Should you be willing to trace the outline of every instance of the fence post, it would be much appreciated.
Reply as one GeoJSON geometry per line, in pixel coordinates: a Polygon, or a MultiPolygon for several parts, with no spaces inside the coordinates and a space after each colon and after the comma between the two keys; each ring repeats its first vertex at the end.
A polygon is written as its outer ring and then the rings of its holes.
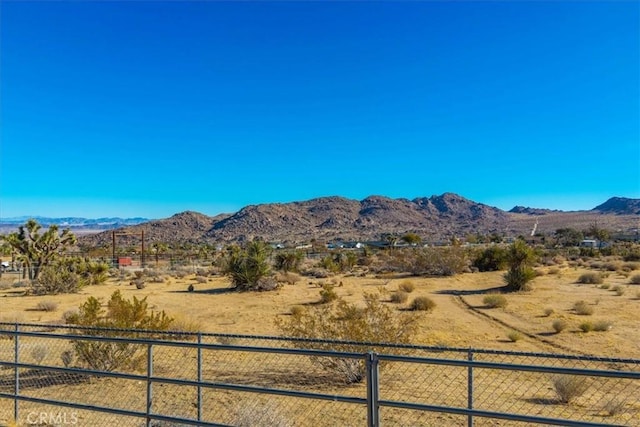
{"type": "Polygon", "coordinates": [[[146,427],[151,427],[151,420],[150,416],[152,412],[152,405],[153,397],[152,382],[151,378],[153,374],[153,348],[152,344],[148,344],[147,359],[147,391],[146,414],[146,427]]]}
{"type": "MultiPolygon", "coordinates": [[[[468,409],[473,410],[473,395],[474,391],[473,386],[473,366],[470,364],[468,367],[468,409]]],[[[467,417],[467,421],[468,427],[473,427],[474,422],[473,419],[473,415],[469,414],[467,417]]],[[[468,352],[468,361],[473,362],[473,351],[470,349],[468,352]]]]}
{"type": "Polygon", "coordinates": [[[197,420],[200,421],[202,420],[202,389],[200,385],[203,381],[202,368],[202,346],[201,348],[202,340],[202,333],[198,331],[197,338],[198,345],[197,354],[197,376],[198,380],[197,395],[197,420]]]}
{"type": "Polygon", "coordinates": [[[367,396],[367,427],[380,427],[379,414],[379,361],[376,353],[371,351],[366,354],[367,396]]]}
{"type": "Polygon", "coordinates": [[[17,321],[15,325],[14,346],[14,361],[16,365],[14,369],[14,420],[17,426],[19,415],[19,401],[18,397],[20,392],[19,377],[19,369],[17,365],[19,362],[19,324],[17,321]]]}

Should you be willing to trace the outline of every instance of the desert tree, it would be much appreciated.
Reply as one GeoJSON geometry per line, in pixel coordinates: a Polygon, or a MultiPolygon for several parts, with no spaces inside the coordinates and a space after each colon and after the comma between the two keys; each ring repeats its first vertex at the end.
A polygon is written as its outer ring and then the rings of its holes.
{"type": "Polygon", "coordinates": [[[602,247],[602,243],[610,238],[610,234],[608,230],[599,226],[598,222],[596,220],[585,232],[585,234],[592,237],[598,241],[598,248],[601,249],[602,247]]]}
{"type": "Polygon", "coordinates": [[[61,234],[57,225],[50,225],[46,232],[41,233],[42,226],[37,221],[30,219],[25,224],[20,226],[18,231],[1,237],[6,242],[14,249],[18,256],[18,260],[25,263],[31,280],[37,280],[41,269],[49,265],[60,256],[60,253],[76,243],[76,236],[68,229],[64,229],[61,234]]]}
{"type": "Polygon", "coordinates": [[[556,230],[554,234],[558,244],[564,247],[575,246],[579,245],[583,238],[583,233],[573,228],[561,228],[556,230]]]}
{"type": "Polygon", "coordinates": [[[536,255],[533,249],[527,245],[525,241],[521,239],[517,239],[507,250],[506,259],[507,259],[508,271],[504,276],[506,287],[508,291],[520,291],[529,290],[529,282],[536,276],[532,266],[536,259],[536,255]]]}

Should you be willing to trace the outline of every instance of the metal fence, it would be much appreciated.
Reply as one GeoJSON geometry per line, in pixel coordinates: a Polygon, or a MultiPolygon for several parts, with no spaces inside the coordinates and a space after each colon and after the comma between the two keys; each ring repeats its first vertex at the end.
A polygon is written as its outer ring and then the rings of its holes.
{"type": "Polygon", "coordinates": [[[640,360],[402,345],[392,345],[216,334],[96,329],[48,325],[0,323],[0,424],[16,421],[18,425],[155,426],[352,426],[422,426],[557,425],[570,426],[613,425],[640,426],[640,360]]]}

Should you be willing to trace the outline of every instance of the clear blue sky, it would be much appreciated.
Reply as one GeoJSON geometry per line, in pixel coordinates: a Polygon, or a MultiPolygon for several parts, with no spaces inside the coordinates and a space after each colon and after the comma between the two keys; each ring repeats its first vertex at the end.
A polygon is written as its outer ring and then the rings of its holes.
{"type": "Polygon", "coordinates": [[[334,194],[359,200],[369,195],[412,198],[450,192],[503,209],[521,205],[569,210],[590,209],[612,196],[640,198],[640,7],[638,1],[340,2],[231,2],[73,1],[28,2],[1,1],[1,125],[0,218],[27,215],[60,216],[140,216],[159,219],[189,209],[211,215],[238,210],[248,204],[297,201],[334,194]]]}

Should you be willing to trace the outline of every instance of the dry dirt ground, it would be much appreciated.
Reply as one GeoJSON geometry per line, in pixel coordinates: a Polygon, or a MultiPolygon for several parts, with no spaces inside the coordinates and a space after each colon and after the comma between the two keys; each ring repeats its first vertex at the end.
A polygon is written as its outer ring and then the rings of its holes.
{"type": "MultiPolygon", "coordinates": [[[[147,283],[146,289],[137,289],[126,280],[111,279],[104,285],[86,287],[76,294],[48,296],[23,296],[24,288],[8,288],[0,291],[0,321],[62,323],[63,313],[75,309],[91,295],[106,301],[115,290],[119,290],[127,297],[146,297],[152,308],[165,311],[177,320],[198,323],[203,332],[260,335],[281,335],[275,324],[275,318],[287,316],[294,305],[312,305],[320,299],[319,292],[322,283],[335,283],[338,295],[350,302],[361,303],[363,293],[379,292],[384,301],[403,282],[410,281],[416,286],[409,296],[409,302],[417,296],[428,296],[438,305],[431,313],[413,312],[419,319],[419,333],[414,340],[415,344],[590,355],[632,358],[640,358],[640,285],[629,285],[629,278],[614,272],[609,273],[603,285],[577,284],[577,278],[587,270],[581,268],[557,267],[539,269],[543,274],[533,281],[533,291],[506,295],[508,303],[505,308],[486,309],[483,299],[486,294],[501,290],[503,273],[472,273],[443,278],[380,276],[355,277],[337,276],[326,279],[311,279],[303,276],[295,285],[287,284],[275,291],[258,293],[238,293],[231,290],[226,277],[209,277],[206,283],[198,283],[194,274],[178,280],[167,272],[162,283],[147,283]],[[596,322],[601,320],[610,322],[612,326],[607,332],[581,332],[578,325],[586,321],[596,322]],[[594,313],[588,316],[578,315],[572,308],[581,299],[593,308],[594,313]],[[561,333],[555,334],[551,323],[557,319],[565,319],[569,326],[561,333]],[[37,307],[40,302],[54,302],[58,308],[53,312],[38,311],[37,307]],[[521,332],[523,338],[515,343],[507,338],[507,334],[515,330],[521,332]],[[619,295],[611,289],[616,285],[622,285],[624,294],[619,295]],[[191,283],[196,289],[192,292],[186,292],[191,283]]],[[[389,302],[389,306],[399,310],[408,306],[389,302]]],[[[5,275],[5,285],[12,280],[5,275]]]]}

